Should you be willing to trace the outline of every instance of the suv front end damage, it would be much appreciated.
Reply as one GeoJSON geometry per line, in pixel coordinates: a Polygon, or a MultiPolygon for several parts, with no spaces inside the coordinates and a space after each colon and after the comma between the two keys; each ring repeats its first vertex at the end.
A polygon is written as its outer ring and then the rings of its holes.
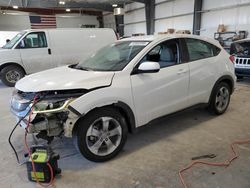
{"type": "Polygon", "coordinates": [[[12,98],[11,103],[11,111],[16,117],[17,121],[21,120],[20,124],[24,129],[28,128],[28,133],[38,133],[36,138],[41,138],[47,140],[49,143],[55,136],[59,137],[63,135],[70,137],[72,134],[71,132],[75,123],[80,117],[79,115],[74,113],[69,107],[69,104],[77,98],[87,92],[84,90],[63,90],[59,91],[53,91],[41,92],[37,93],[29,92],[15,91],[12,98]],[[33,106],[32,115],[30,112],[33,106]]]}

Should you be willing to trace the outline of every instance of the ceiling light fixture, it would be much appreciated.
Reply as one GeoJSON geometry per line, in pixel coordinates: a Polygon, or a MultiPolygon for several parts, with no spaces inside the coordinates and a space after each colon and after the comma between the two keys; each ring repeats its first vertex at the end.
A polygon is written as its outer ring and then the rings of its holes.
{"type": "Polygon", "coordinates": [[[113,4],[112,7],[118,7],[118,5],[117,4],[113,4]]]}
{"type": "Polygon", "coordinates": [[[65,5],[65,2],[63,1],[59,1],[60,6],[61,5],[65,5]]]}
{"type": "Polygon", "coordinates": [[[18,9],[18,6],[14,5],[13,8],[14,9],[18,9]]]}
{"type": "Polygon", "coordinates": [[[71,11],[68,7],[66,10],[66,12],[70,12],[71,11]]]}

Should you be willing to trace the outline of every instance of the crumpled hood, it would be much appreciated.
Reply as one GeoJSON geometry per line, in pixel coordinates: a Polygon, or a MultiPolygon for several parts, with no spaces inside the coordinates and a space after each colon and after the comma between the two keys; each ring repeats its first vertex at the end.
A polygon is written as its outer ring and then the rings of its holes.
{"type": "Polygon", "coordinates": [[[113,72],[103,72],[87,71],[74,69],[67,66],[63,66],[65,67],[61,67],[40,72],[27,76],[17,82],[15,86],[18,90],[25,92],[34,92],[47,91],[58,90],[79,89],[90,89],[98,87],[108,86],[111,85],[112,79],[115,73],[113,72]]]}

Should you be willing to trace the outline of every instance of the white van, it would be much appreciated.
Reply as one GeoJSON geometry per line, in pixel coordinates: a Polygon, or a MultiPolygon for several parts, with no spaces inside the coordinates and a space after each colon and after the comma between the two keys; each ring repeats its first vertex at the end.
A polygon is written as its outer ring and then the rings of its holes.
{"type": "Polygon", "coordinates": [[[84,59],[106,45],[117,40],[116,33],[111,29],[106,28],[94,29],[86,29],[81,28],[77,29],[58,29],[26,30],[19,33],[8,43],[0,49],[0,72],[2,82],[8,86],[14,86],[16,82],[27,74],[33,73],[60,66],[64,65],[75,64],[84,59]]]}

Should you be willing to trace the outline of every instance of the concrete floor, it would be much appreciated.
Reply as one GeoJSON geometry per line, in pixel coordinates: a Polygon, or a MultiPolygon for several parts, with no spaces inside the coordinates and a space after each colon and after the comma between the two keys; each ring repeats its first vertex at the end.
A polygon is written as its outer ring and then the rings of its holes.
{"type": "MultiPolygon", "coordinates": [[[[232,141],[244,139],[250,139],[250,80],[246,80],[238,83],[229,108],[227,112],[221,116],[212,116],[205,110],[201,108],[186,111],[178,115],[166,118],[153,125],[142,130],[137,134],[129,136],[126,146],[120,155],[113,160],[105,163],[96,163],[90,162],[77,153],[70,139],[57,139],[51,145],[61,156],[59,163],[62,170],[62,175],[55,180],[55,187],[74,188],[82,187],[91,188],[116,188],[121,187],[128,188],[132,187],[139,188],[175,188],[182,187],[178,177],[178,171],[189,163],[192,157],[213,153],[217,155],[216,159],[209,160],[219,162],[227,159],[229,150],[229,145],[232,141]]],[[[185,173],[185,179],[190,188],[250,188],[250,145],[246,145],[239,148],[240,157],[228,168],[221,168],[202,166],[198,166],[185,173]]],[[[27,179],[26,169],[25,165],[19,166],[16,162],[14,154],[7,142],[9,134],[15,123],[14,119],[9,111],[9,100],[11,96],[12,88],[7,88],[0,81],[0,143],[1,147],[0,152],[0,188],[39,187],[35,183],[31,183],[27,179]]],[[[21,159],[23,151],[23,141],[24,131],[19,127],[12,138],[21,159]]]]}

